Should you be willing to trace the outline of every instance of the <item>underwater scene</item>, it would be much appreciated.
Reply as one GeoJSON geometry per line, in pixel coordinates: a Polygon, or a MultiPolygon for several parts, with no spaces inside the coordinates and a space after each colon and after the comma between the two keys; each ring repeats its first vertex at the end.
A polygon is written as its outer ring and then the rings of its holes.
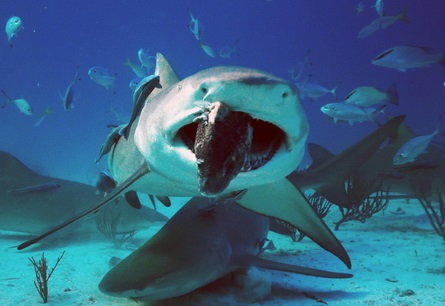
{"type": "Polygon", "coordinates": [[[444,1],[429,0],[242,0],[189,0],[181,1],[121,0],[111,1],[1,0],[0,18],[5,30],[0,46],[0,305],[274,305],[445,305],[445,78],[444,1]]]}

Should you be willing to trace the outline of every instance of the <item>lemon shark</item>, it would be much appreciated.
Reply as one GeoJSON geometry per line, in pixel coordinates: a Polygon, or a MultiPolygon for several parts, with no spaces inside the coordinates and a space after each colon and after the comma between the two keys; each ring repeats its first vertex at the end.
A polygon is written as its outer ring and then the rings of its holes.
{"type": "MultiPolygon", "coordinates": [[[[286,177],[298,166],[304,154],[308,128],[306,117],[301,105],[297,88],[287,81],[258,70],[239,67],[217,67],[204,70],[180,80],[164,56],[158,52],[155,74],[156,86],[149,86],[150,93],[143,103],[140,114],[128,128],[128,137],[117,138],[108,154],[109,169],[118,185],[108,197],[88,210],[33,239],[21,244],[17,249],[22,249],[42,239],[64,227],[96,211],[121,194],[131,190],[157,196],[202,196],[228,199],[242,195],[237,203],[258,213],[284,221],[296,227],[322,247],[335,255],[349,267],[351,263],[347,252],[323,221],[315,214],[306,198],[286,177]]],[[[141,101],[134,102],[136,108],[141,101]]]]}
{"type": "MultiPolygon", "coordinates": [[[[92,186],[72,181],[40,175],[33,171],[12,155],[4,151],[0,151],[0,230],[19,232],[29,234],[40,234],[65,220],[70,216],[75,216],[89,207],[93,203],[102,200],[103,196],[96,193],[96,189],[92,186]]],[[[125,203],[117,205],[110,205],[99,211],[92,217],[80,221],[76,227],[67,228],[63,234],[98,233],[96,221],[119,216],[116,226],[116,234],[123,234],[145,229],[151,226],[165,223],[168,219],[161,214],[145,206],[139,210],[135,210],[125,203]]]]}
{"type": "Polygon", "coordinates": [[[234,201],[223,203],[213,202],[209,199],[195,197],[187,203],[151,238],[142,246],[116,265],[104,276],[99,285],[99,290],[108,295],[129,298],[136,300],[161,300],[183,295],[201,287],[229,273],[239,271],[254,266],[261,268],[328,278],[347,278],[353,275],[346,273],[338,273],[298,266],[264,259],[257,255],[261,253],[269,228],[269,218],[252,212],[240,206],[234,201]]]}

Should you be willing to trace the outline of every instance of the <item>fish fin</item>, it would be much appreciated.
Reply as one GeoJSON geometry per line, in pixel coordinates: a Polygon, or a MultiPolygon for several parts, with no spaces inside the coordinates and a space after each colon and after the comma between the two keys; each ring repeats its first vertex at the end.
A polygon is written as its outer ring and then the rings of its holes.
{"type": "Polygon", "coordinates": [[[350,278],[354,275],[347,273],[342,273],[332,272],[324,270],[316,269],[295,265],[284,263],[263,259],[257,256],[249,255],[244,255],[233,258],[233,262],[235,265],[238,264],[242,266],[248,266],[252,265],[260,268],[279,271],[286,272],[295,273],[304,275],[320,277],[329,278],[350,278]]]}
{"type": "Polygon", "coordinates": [[[134,208],[139,209],[142,207],[141,203],[139,199],[136,191],[135,191],[132,190],[125,193],[125,198],[129,205],[134,208]]]}
{"type": "Polygon", "coordinates": [[[383,125],[378,121],[378,116],[380,113],[381,111],[382,113],[387,105],[384,104],[374,110],[371,114],[371,118],[379,127],[383,125]]]}
{"type": "Polygon", "coordinates": [[[248,209],[263,215],[285,221],[296,227],[319,245],[336,256],[350,268],[351,264],[349,256],[344,248],[332,232],[313,210],[310,204],[298,188],[296,188],[288,179],[284,179],[271,184],[252,187],[247,192],[237,203],[248,209]],[[280,205],[275,205],[272,203],[280,203],[280,205]]]}
{"type": "Polygon", "coordinates": [[[398,15],[398,19],[402,21],[407,23],[411,23],[409,19],[407,19],[406,14],[406,9],[407,11],[406,7],[404,8],[403,8],[402,12],[398,15]]]}
{"type": "Polygon", "coordinates": [[[388,88],[387,93],[389,102],[394,105],[398,105],[399,103],[398,92],[396,84],[394,83],[388,88]]]}
{"type": "Polygon", "coordinates": [[[338,86],[334,87],[331,91],[330,89],[330,93],[334,96],[335,99],[336,97],[336,91],[338,86]]]}
{"type": "Polygon", "coordinates": [[[50,235],[62,229],[79,220],[89,216],[93,213],[97,212],[100,208],[114,200],[118,198],[121,194],[124,191],[136,181],[143,176],[150,172],[150,167],[144,162],[131,176],[120,185],[116,188],[104,199],[99,203],[93,207],[83,212],[77,216],[58,225],[49,230],[44,233],[17,246],[17,250],[21,250],[30,246],[40,241],[50,235]]]}
{"type": "Polygon", "coordinates": [[[156,197],[165,207],[169,207],[171,206],[171,202],[168,196],[156,196],[156,197]]]}

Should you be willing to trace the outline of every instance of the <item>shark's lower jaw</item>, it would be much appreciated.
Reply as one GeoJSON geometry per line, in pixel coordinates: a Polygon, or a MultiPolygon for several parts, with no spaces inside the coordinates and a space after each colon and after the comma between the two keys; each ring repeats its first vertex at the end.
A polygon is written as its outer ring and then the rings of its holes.
{"type": "Polygon", "coordinates": [[[183,142],[195,155],[197,163],[198,173],[199,192],[204,196],[215,197],[223,193],[233,179],[241,172],[253,171],[261,167],[271,160],[279,148],[285,141],[285,133],[279,128],[271,123],[261,120],[252,118],[248,113],[232,111],[224,103],[216,102],[193,122],[181,128],[178,132],[178,136],[183,142]]]}

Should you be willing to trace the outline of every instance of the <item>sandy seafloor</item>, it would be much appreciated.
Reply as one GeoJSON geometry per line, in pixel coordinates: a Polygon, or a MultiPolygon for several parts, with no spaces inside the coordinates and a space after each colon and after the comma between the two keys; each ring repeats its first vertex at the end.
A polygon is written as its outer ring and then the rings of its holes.
{"type": "MultiPolygon", "coordinates": [[[[385,212],[380,212],[364,223],[353,221],[344,224],[335,233],[347,250],[352,260],[352,279],[325,279],[267,270],[263,271],[253,270],[250,284],[260,284],[255,291],[249,290],[231,277],[227,277],[213,285],[179,298],[150,305],[360,305],[445,305],[445,243],[433,230],[425,229],[428,224],[418,222],[416,216],[424,213],[418,201],[392,200],[385,212]],[[400,207],[405,211],[405,215],[395,215],[390,212],[400,207]],[[308,296],[317,297],[319,301],[313,300],[308,296]]],[[[39,259],[43,250],[51,267],[62,252],[66,252],[49,282],[49,305],[144,305],[131,300],[109,297],[99,292],[97,285],[109,268],[109,261],[112,256],[123,258],[132,251],[126,248],[118,249],[110,241],[80,237],[73,241],[40,246],[29,251],[18,251],[12,247],[27,238],[14,233],[0,232],[0,272],[0,305],[41,305],[42,301],[33,285],[35,273],[28,259],[31,255],[39,259]]],[[[341,272],[348,272],[347,268],[336,258],[306,238],[301,242],[294,242],[288,237],[270,233],[269,237],[275,244],[277,251],[264,253],[263,257],[279,261],[341,272]]],[[[137,233],[128,246],[145,242],[159,227],[137,233]]],[[[335,206],[326,218],[327,224],[333,228],[333,222],[339,219],[335,206]]],[[[174,208],[168,208],[171,215],[174,208]]]]}

